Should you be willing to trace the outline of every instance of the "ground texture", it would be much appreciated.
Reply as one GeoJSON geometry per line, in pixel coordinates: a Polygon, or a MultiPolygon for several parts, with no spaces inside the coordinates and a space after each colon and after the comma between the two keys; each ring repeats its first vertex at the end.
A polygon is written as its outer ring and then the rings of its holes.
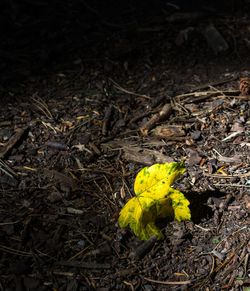
{"type": "MultiPolygon", "coordinates": [[[[165,17],[151,18],[137,24],[137,29],[110,29],[108,35],[103,27],[95,30],[101,35],[88,34],[85,26],[85,47],[81,42],[72,49],[66,38],[55,44],[57,50],[67,50],[67,61],[53,64],[53,69],[39,72],[41,62],[49,62],[51,56],[44,55],[42,48],[38,67],[27,66],[24,45],[22,62],[19,58],[22,53],[20,47],[14,60],[5,56],[2,68],[10,67],[11,75],[6,74],[1,88],[0,135],[0,290],[146,290],[250,290],[250,235],[249,228],[250,194],[250,97],[239,91],[239,78],[250,75],[248,45],[250,23],[243,17],[229,16],[199,19],[171,14],[171,21],[165,17]],[[133,185],[136,174],[142,168],[153,164],[184,160],[187,171],[173,186],[182,191],[191,203],[192,220],[180,223],[171,221],[162,225],[164,239],[157,241],[153,238],[145,242],[140,241],[128,230],[121,230],[118,225],[119,211],[133,194],[133,185]],[[211,22],[222,34],[229,47],[227,51],[216,55],[201,31],[211,22]],[[12,82],[13,72],[21,79],[17,82],[12,82]]],[[[66,25],[64,34],[68,36],[72,33],[66,25]]],[[[247,79],[243,85],[247,88],[247,79]]]]}

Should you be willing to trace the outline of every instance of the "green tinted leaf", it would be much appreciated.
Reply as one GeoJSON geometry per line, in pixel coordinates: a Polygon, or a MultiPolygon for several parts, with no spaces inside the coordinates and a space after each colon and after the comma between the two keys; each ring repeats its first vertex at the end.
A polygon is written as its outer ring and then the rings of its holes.
{"type": "Polygon", "coordinates": [[[177,177],[185,172],[184,163],[174,163],[156,164],[150,167],[143,168],[138,174],[135,180],[134,189],[136,197],[130,199],[120,212],[119,221],[119,226],[122,228],[129,227],[139,239],[146,240],[153,236],[157,237],[158,239],[162,238],[162,234],[155,224],[156,220],[159,218],[168,218],[166,217],[174,218],[179,221],[184,220],[190,220],[191,216],[189,208],[188,209],[189,202],[181,192],[170,187],[177,178],[177,177]]]}
{"type": "Polygon", "coordinates": [[[146,167],[141,170],[137,175],[134,185],[134,191],[137,196],[141,195],[154,198],[155,199],[160,199],[164,198],[167,194],[170,187],[179,176],[185,172],[185,168],[184,163],[180,163],[172,162],[174,163],[155,164],[150,167],[146,167]]]}
{"type": "Polygon", "coordinates": [[[144,197],[134,197],[128,201],[121,211],[118,222],[120,227],[123,228],[130,226],[131,229],[138,238],[142,240],[147,240],[152,236],[156,236],[157,238],[161,238],[161,234],[160,230],[156,227],[154,223],[157,217],[157,212],[155,206],[155,202],[152,198],[144,197]]]}
{"type": "Polygon", "coordinates": [[[190,220],[191,218],[191,213],[189,207],[188,207],[190,203],[189,202],[185,197],[184,194],[179,191],[172,188],[171,187],[171,192],[169,196],[171,198],[172,202],[172,206],[174,210],[174,215],[176,220],[179,221],[190,220]]]}

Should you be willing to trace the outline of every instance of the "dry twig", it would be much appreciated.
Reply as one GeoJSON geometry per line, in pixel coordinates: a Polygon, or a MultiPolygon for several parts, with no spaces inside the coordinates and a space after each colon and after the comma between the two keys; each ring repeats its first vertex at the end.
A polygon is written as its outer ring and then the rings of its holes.
{"type": "Polygon", "coordinates": [[[149,130],[153,128],[158,122],[165,120],[169,117],[172,111],[172,107],[170,103],[166,103],[159,112],[154,115],[141,127],[140,126],[140,131],[144,137],[145,136],[148,135],[149,130]]]}
{"type": "Polygon", "coordinates": [[[152,97],[146,95],[133,92],[123,88],[123,87],[120,86],[120,85],[110,78],[109,80],[113,83],[114,87],[120,91],[125,93],[128,94],[140,97],[147,99],[152,99],[152,97]]]}

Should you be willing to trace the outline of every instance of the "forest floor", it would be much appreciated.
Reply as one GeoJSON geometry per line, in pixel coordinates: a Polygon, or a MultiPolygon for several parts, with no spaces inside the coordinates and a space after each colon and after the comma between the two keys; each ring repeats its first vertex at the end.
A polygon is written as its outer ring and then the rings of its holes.
{"type": "MultiPolygon", "coordinates": [[[[250,290],[250,234],[249,230],[250,194],[250,97],[239,92],[239,78],[250,76],[248,45],[250,21],[227,16],[210,20],[223,36],[229,46],[227,51],[215,54],[202,34],[202,29],[210,22],[200,20],[197,28],[191,19],[174,23],[154,20],[134,32],[114,32],[90,49],[91,55],[78,49],[71,53],[71,60],[55,65],[49,73],[27,73],[23,79],[7,89],[8,76],[1,90],[0,127],[0,290],[65,290],[69,291],[86,290],[250,290]],[[128,200],[134,196],[133,185],[137,172],[145,166],[173,161],[185,161],[186,173],[175,183],[175,187],[183,192],[190,202],[192,220],[181,222],[171,221],[161,226],[164,239],[141,242],[129,229],[121,230],[118,225],[119,212],[128,200]]],[[[17,70],[22,71],[23,62],[17,70]]]]}

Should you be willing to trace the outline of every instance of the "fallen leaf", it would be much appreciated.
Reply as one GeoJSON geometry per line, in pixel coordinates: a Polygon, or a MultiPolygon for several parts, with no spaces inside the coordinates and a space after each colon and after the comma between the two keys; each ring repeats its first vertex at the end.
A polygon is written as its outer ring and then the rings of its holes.
{"type": "Polygon", "coordinates": [[[137,237],[142,240],[147,240],[154,236],[160,240],[163,236],[159,228],[154,224],[158,218],[165,218],[169,217],[174,218],[178,221],[185,220],[190,220],[191,216],[189,208],[189,202],[181,192],[172,188],[171,186],[178,177],[185,172],[185,168],[184,163],[180,163],[172,162],[173,163],[155,164],[150,167],[145,167],[137,174],[134,185],[134,191],[136,196],[129,200],[121,210],[118,222],[120,227],[124,228],[129,226],[137,237]]]}

